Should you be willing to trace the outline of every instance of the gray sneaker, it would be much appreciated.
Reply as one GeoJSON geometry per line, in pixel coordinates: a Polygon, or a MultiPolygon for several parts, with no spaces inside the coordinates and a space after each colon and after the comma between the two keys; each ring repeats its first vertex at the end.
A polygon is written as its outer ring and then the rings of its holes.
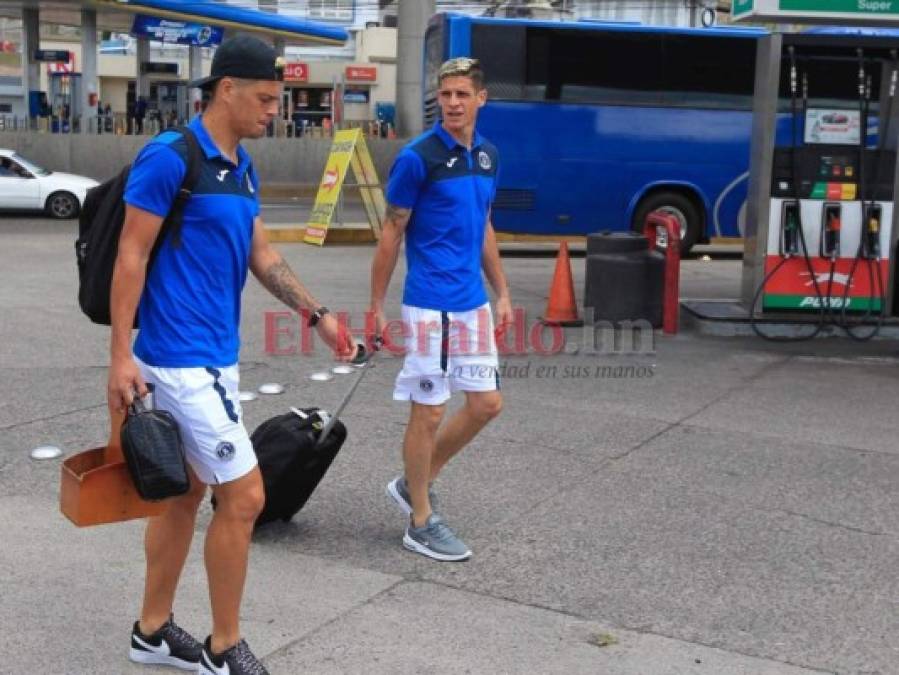
{"type": "Polygon", "coordinates": [[[439,561],[463,561],[471,557],[472,553],[465,544],[461,541],[444,521],[440,515],[432,513],[423,527],[413,527],[411,520],[405,531],[403,542],[405,548],[439,561]]]}
{"type": "MultiPolygon", "coordinates": [[[[406,515],[412,515],[413,509],[405,477],[400,476],[387,483],[386,492],[406,515]]],[[[429,486],[428,493],[432,511],[436,511],[438,500],[433,488],[429,486]]]]}

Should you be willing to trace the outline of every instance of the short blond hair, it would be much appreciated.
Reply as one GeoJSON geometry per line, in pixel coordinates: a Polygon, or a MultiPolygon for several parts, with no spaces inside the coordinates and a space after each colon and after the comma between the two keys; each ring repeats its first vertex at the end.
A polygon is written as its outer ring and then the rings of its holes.
{"type": "Polygon", "coordinates": [[[442,64],[438,72],[438,84],[442,83],[445,78],[461,76],[470,78],[476,91],[478,91],[484,88],[484,72],[479,60],[474,58],[466,57],[459,57],[448,60],[442,64]]]}

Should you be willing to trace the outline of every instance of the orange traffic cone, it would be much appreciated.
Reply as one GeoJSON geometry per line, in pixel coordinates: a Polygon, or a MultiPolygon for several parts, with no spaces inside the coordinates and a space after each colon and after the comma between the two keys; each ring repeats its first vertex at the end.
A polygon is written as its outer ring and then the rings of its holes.
{"type": "Polygon", "coordinates": [[[538,318],[542,323],[550,325],[569,326],[582,326],[583,322],[578,316],[573,280],[567,242],[561,242],[547,305],[545,316],[538,318]]]}

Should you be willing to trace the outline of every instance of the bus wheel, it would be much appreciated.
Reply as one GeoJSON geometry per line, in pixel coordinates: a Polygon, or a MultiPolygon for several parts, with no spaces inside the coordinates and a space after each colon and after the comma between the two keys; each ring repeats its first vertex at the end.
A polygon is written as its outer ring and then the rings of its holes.
{"type": "Polygon", "coordinates": [[[681,193],[664,191],[651,194],[642,200],[636,209],[633,224],[633,229],[642,233],[646,218],[652,211],[659,210],[675,217],[680,225],[681,249],[681,254],[685,255],[698,242],[701,232],[701,216],[694,203],[687,197],[681,193]]]}

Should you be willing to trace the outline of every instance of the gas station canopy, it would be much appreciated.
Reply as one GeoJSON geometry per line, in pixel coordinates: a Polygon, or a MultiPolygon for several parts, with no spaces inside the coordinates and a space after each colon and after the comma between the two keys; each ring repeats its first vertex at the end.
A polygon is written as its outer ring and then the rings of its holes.
{"type": "Polygon", "coordinates": [[[42,23],[81,26],[81,10],[96,10],[98,29],[127,32],[131,29],[134,14],[142,14],[169,19],[214,25],[246,32],[256,32],[272,37],[282,38],[289,44],[343,45],[349,37],[347,31],[342,28],[209,0],[84,0],[63,2],[52,0],[22,0],[18,2],[4,2],[0,8],[0,16],[19,18],[23,8],[39,9],[42,23]]]}
{"type": "Polygon", "coordinates": [[[110,7],[134,13],[141,13],[175,20],[211,23],[219,26],[241,30],[261,32],[271,36],[280,37],[294,41],[300,41],[319,44],[343,45],[349,36],[344,29],[295,19],[272,13],[263,12],[205,0],[94,0],[99,8],[110,7]]]}
{"type": "Polygon", "coordinates": [[[823,23],[846,25],[861,25],[894,26],[899,25],[899,0],[733,0],[732,11],[732,19],[785,23],[800,23],[804,24],[823,23]]]}

